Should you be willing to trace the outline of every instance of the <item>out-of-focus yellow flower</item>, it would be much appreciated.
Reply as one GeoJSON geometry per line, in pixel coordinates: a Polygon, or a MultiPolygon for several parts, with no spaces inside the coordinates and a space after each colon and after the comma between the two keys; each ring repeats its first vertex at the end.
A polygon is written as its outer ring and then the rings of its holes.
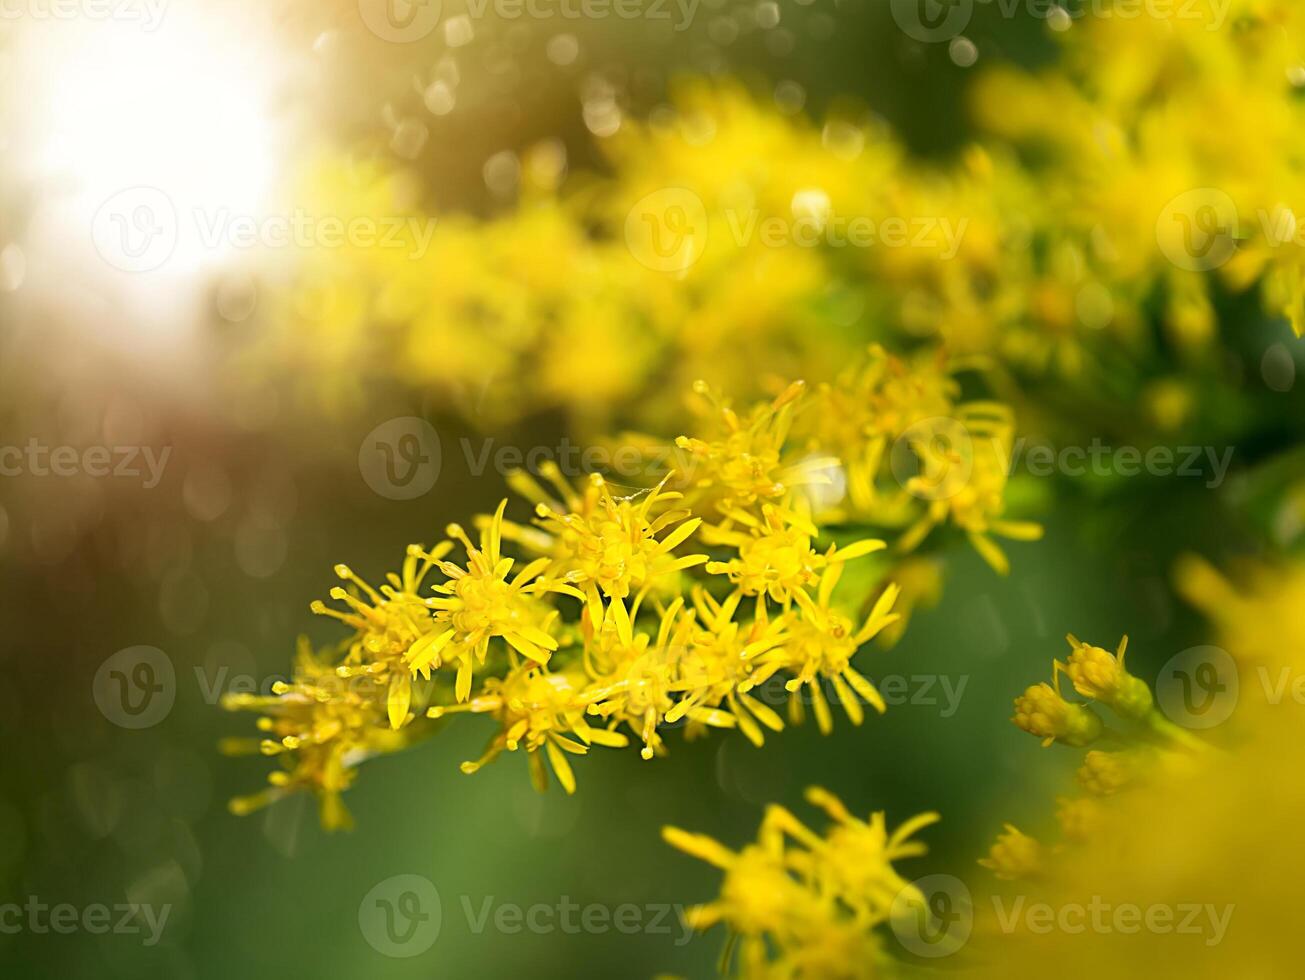
{"type": "Polygon", "coordinates": [[[769,403],[757,405],[747,417],[742,417],[725,401],[717,399],[706,384],[695,384],[695,393],[712,405],[711,435],[705,438],[680,436],[675,443],[686,455],[677,464],[677,475],[691,491],[690,500],[698,504],[707,500],[727,508],[747,508],[760,501],[779,500],[800,486],[830,483],[829,472],[839,461],[832,457],[803,458],[788,463],[783,457],[796,403],[805,389],[803,382],[795,382],[769,403]]]}
{"type": "Polygon", "coordinates": [[[1104,796],[1115,794],[1128,786],[1138,777],[1139,762],[1131,752],[1109,752],[1098,750],[1091,750],[1086,753],[1084,761],[1077,774],[1079,783],[1089,792],[1095,795],[1104,796]]]}
{"type": "Polygon", "coordinates": [[[1272,668],[1297,665],[1305,660],[1305,616],[1300,615],[1305,606],[1305,562],[1285,561],[1252,565],[1245,569],[1240,586],[1205,560],[1194,556],[1186,556],[1177,566],[1175,574],[1178,591],[1209,618],[1218,630],[1222,646],[1239,662],[1250,666],[1272,668]]]}
{"type": "Polygon", "coordinates": [[[409,732],[395,732],[386,722],[386,684],[356,673],[346,676],[335,670],[330,653],[315,654],[305,637],[300,640],[292,681],[277,681],[270,696],[231,693],[224,696],[222,704],[228,710],[251,710],[261,713],[258,723],[263,739],[224,739],[221,747],[228,755],[258,753],[279,758],[283,766],[268,776],[269,787],[254,795],[234,798],[229,805],[233,813],[245,815],[299,790],[312,792],[318,799],[322,825],[329,830],[350,828],[353,822],[340,797],[353,783],[359,763],[372,756],[396,751],[409,744],[409,732]]]}
{"type": "Polygon", "coordinates": [[[906,552],[915,547],[933,528],[948,520],[961,528],[980,555],[1001,575],[1009,572],[1009,562],[1004,552],[992,539],[992,534],[1026,542],[1041,538],[1044,529],[1034,522],[1004,519],[1005,491],[1011,462],[1014,427],[1010,410],[1002,404],[973,402],[959,406],[955,418],[934,420],[907,436],[910,446],[921,462],[922,473],[907,480],[906,489],[927,502],[924,514],[905,532],[898,546],[906,552]]]}
{"type": "Polygon", "coordinates": [[[791,976],[795,977],[868,978],[880,975],[879,937],[875,930],[889,921],[896,903],[906,898],[924,907],[924,897],[895,870],[894,862],[926,853],[925,845],[910,839],[917,831],[939,820],[937,813],[920,814],[889,833],[883,813],[873,813],[867,821],[853,817],[836,797],[820,788],[810,788],[806,799],[827,812],[834,822],[823,836],[813,832],[784,807],[768,807],[755,842],[735,853],[709,837],[666,826],[662,834],[669,844],[724,871],[719,898],[692,910],[688,921],[701,930],[723,922],[733,934],[722,964],[722,973],[748,978],[791,976]],[[733,937],[739,937],[736,956],[733,937]]]}
{"type": "Polygon", "coordinates": [[[980,860],[980,864],[992,870],[997,877],[1006,880],[1014,880],[1039,876],[1044,870],[1043,847],[1036,839],[1024,833],[1012,824],[1008,823],[991,848],[988,857],[980,860]]]}

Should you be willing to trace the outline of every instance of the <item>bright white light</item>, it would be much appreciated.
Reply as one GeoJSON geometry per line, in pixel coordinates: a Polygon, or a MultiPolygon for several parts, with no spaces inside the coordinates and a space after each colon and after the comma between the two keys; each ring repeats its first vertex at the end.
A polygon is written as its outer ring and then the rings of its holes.
{"type": "Polygon", "coordinates": [[[34,201],[34,254],[50,272],[52,264],[81,284],[101,282],[111,294],[178,300],[182,291],[194,293],[202,274],[230,257],[230,247],[210,231],[225,216],[259,216],[266,205],[287,133],[272,112],[286,66],[268,35],[239,3],[166,4],[161,21],[152,30],[138,21],[64,20],[23,25],[8,117],[10,166],[34,201]]]}
{"type": "Polygon", "coordinates": [[[59,43],[64,49],[42,75],[51,89],[44,101],[50,132],[36,162],[48,177],[72,179],[82,194],[110,193],[130,185],[149,184],[171,195],[179,203],[218,203],[247,208],[256,207],[271,177],[271,127],[263,101],[270,93],[260,90],[260,66],[235,39],[182,26],[169,30],[166,25],[154,34],[123,25],[106,24],[59,43]]]}

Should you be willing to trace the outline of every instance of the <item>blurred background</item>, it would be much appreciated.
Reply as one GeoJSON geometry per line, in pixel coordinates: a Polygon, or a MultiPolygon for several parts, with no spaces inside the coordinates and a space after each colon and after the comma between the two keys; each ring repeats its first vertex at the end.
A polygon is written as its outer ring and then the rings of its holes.
{"type": "Polygon", "coordinates": [[[456,765],[479,755],[491,723],[462,718],[415,751],[375,761],[348,799],[359,829],[327,835],[302,795],[240,820],[224,804],[259,781],[262,763],[219,756],[218,739],[248,732],[249,719],[221,711],[221,694],[286,676],[298,634],[333,643],[340,633],[307,608],[336,584],[336,561],[378,580],[412,540],[432,542],[446,522],[488,509],[507,491],[493,466],[479,474],[461,445],[555,446],[571,428],[560,411],[495,413],[501,384],[477,393],[487,417],[450,408],[443,394],[365,377],[348,395],[303,396],[297,363],[246,362],[300,261],[297,248],[246,247],[226,218],[292,213],[310,161],[339,152],[398,172],[411,212],[486,219],[521,194],[520,160],[541,141],[560,150],[570,174],[602,174],[610,162],[596,146],[629,119],[654,116],[679,76],[732,77],[783,115],[819,119],[839,107],[891,130],[919,160],[952,160],[971,136],[966,100],[972,76],[990,59],[1036,68],[1056,56],[1046,21],[977,6],[963,36],[941,45],[913,39],[876,0],[707,0],[660,18],[474,16],[453,0],[431,3],[141,2],[8,7],[0,31],[0,422],[11,468],[0,479],[0,739],[0,902],[170,906],[160,937],[0,931],[0,962],[7,977],[369,977],[714,975],[721,936],[597,931],[507,934],[474,926],[483,904],[687,904],[712,897],[718,875],[660,842],[663,824],[693,828],[735,845],[750,837],[768,801],[801,810],[804,786],[826,785],[858,813],[886,809],[890,825],[928,808],[945,815],[912,872],[971,867],[1021,796],[1050,797],[1071,775],[1006,722],[1011,697],[1040,676],[1068,630],[1110,649],[1126,631],[1139,675],[1201,639],[1201,623],[1169,593],[1169,573],[1180,552],[1254,551],[1258,531],[1232,510],[1256,489],[1235,474],[1299,434],[1298,352],[1266,355],[1291,332],[1241,302],[1228,398],[1273,405],[1257,444],[1239,445],[1234,478],[1214,492],[1200,481],[1137,477],[1123,496],[1110,482],[1052,477],[1021,489],[1048,528],[1039,547],[1020,547],[1005,580],[963,546],[947,553],[946,588],[890,651],[872,646],[858,662],[871,679],[901,677],[904,692],[886,715],[822,738],[812,725],[787,730],[757,750],[735,733],[673,745],[669,757],[644,763],[635,752],[596,754],[584,762],[578,795],[535,794],[515,756],[468,777],[456,765]],[[359,903],[384,880],[408,873],[435,883],[443,906],[438,940],[419,957],[381,954],[359,927],[359,903]],[[357,456],[370,432],[406,416],[427,419],[443,447],[438,479],[415,500],[377,492],[357,456]],[[137,646],[156,647],[160,699],[138,716],[113,705],[110,657],[137,646]]]}

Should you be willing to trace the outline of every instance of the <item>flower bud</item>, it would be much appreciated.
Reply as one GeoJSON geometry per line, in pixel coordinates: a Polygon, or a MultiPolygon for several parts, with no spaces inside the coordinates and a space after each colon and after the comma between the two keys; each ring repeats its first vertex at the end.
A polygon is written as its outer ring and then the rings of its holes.
{"type": "Polygon", "coordinates": [[[1092,743],[1101,733],[1103,727],[1099,718],[1088,708],[1067,701],[1049,684],[1044,682],[1030,687],[1014,701],[1015,713],[1012,720],[1019,728],[1042,739],[1045,746],[1058,739],[1069,746],[1081,747],[1092,743]]]}
{"type": "Polygon", "coordinates": [[[1072,635],[1067,638],[1073,650],[1064,669],[1079,694],[1105,704],[1124,716],[1137,719],[1143,718],[1152,710],[1153,696],[1147,684],[1126,671],[1124,665],[1127,637],[1122,638],[1116,655],[1102,648],[1083,643],[1072,635]]]}

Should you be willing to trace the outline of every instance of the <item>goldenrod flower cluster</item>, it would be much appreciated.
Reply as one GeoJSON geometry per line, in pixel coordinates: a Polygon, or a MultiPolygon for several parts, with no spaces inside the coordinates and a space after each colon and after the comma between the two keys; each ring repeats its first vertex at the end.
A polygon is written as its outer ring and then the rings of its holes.
{"type": "MultiPolygon", "coordinates": [[[[855,725],[887,706],[864,666],[866,643],[893,641],[914,608],[937,597],[939,547],[961,537],[999,574],[1010,566],[1001,541],[1035,541],[1043,529],[1007,512],[1016,413],[1102,429],[1091,407],[1119,399],[1177,430],[1198,410],[1192,385],[1165,365],[1210,347],[1224,294],[1248,292],[1305,334],[1305,243],[1295,211],[1305,197],[1300,137],[1305,131],[1305,9],[1286,0],[1229,0],[1216,26],[1161,4],[1140,17],[1086,16],[1058,35],[1063,56],[1045,69],[985,68],[974,86],[975,138],[946,163],[922,163],[867,117],[832,115],[821,123],[778,113],[729,82],[689,82],[645,122],[626,119],[603,147],[611,166],[605,177],[567,183],[565,152],[551,143],[524,152],[517,207],[487,220],[445,215],[429,243],[408,227],[402,249],[320,249],[307,257],[297,289],[276,301],[264,356],[302,365],[326,397],[352,396],[375,378],[432,393],[488,424],[559,410],[579,433],[644,450],[659,463],[633,485],[548,465],[507,477],[514,495],[432,545],[411,545],[400,568],[376,588],[341,564],[341,585],[313,609],[351,630],[345,642],[317,653],[302,645],[293,679],[266,698],[230,697],[228,707],[258,710],[263,738],[229,745],[279,758],[267,791],[232,802],[240,813],[299,789],[316,793],[328,828],[349,825],[340,798],[365,758],[404,747],[452,717],[481,714],[493,729],[483,755],[461,765],[470,774],[505,753],[524,752],[534,784],[576,791],[575,761],[597,746],[662,756],[673,733],[736,729],[754,745],[811,714],[827,734],[839,707],[855,725]],[[910,247],[841,248],[829,236],[852,220],[905,221],[910,247]],[[773,222],[817,234],[816,244],[764,231],[773,222]],[[616,435],[618,421],[658,435],[616,435]]],[[[1299,765],[1300,712],[1266,712],[1247,727],[1242,754],[1223,754],[1164,716],[1152,686],[1128,669],[1126,636],[1111,650],[1068,636],[1069,652],[1014,701],[1013,723],[1042,742],[1074,750],[1082,794],[1058,799],[1059,840],[1047,843],[1009,823],[981,862],[999,878],[1079,901],[1087,886],[1123,901],[1220,880],[1261,909],[1266,950],[1289,928],[1238,859],[1259,860],[1228,787],[1258,801],[1282,841],[1295,832],[1269,792],[1299,765]],[[1176,805],[1190,824],[1171,847],[1163,817],[1176,805]]],[[[768,808],[756,841],[736,852],[707,837],[667,827],[668,843],[723,870],[720,897],[693,912],[695,926],[729,928],[725,971],[748,977],[852,978],[879,975],[890,963],[881,938],[896,901],[925,902],[893,865],[925,850],[910,837],[938,817],[923,813],[890,834],[882,812],[860,821],[824,789],[806,794],[834,823],[822,837],[780,806],[768,808]]],[[[1201,559],[1180,567],[1178,589],[1211,618],[1241,663],[1291,672],[1305,658],[1305,572],[1297,562],[1257,568],[1242,589],[1201,559]]],[[[326,214],[418,213],[403,173],[327,158],[309,176],[311,203],[326,214]]],[[[991,961],[1021,977],[1063,967],[1063,958],[1003,953],[991,961]]],[[[1115,951],[1095,965],[1144,964],[1115,951]]],[[[1239,976],[1254,972],[1257,951],[1245,948],[1239,976]]]]}
{"type": "Polygon", "coordinates": [[[893,863],[926,853],[925,845],[910,838],[939,819],[936,813],[918,814],[889,833],[884,813],[877,811],[864,820],[853,815],[836,796],[821,788],[811,787],[805,793],[808,802],[826,812],[832,823],[823,835],[814,832],[788,810],[775,804],[766,809],[756,841],[735,853],[710,837],[667,826],[662,833],[669,844],[724,871],[724,878],[718,899],[690,910],[689,922],[702,931],[723,923],[730,932],[720,972],[747,978],[815,977],[843,980],[881,976],[889,957],[876,930],[904,911],[929,914],[923,894],[898,873],[893,863]]]}
{"type": "MultiPolygon", "coordinates": [[[[1006,900],[995,894],[992,913],[975,915],[970,963],[975,977],[1033,975],[1060,968],[1072,954],[1075,973],[1146,977],[1162,962],[1167,975],[1214,978],[1229,973],[1287,977],[1296,969],[1281,945],[1302,863],[1298,849],[1290,845],[1305,800],[1296,781],[1283,776],[1300,768],[1303,716],[1297,703],[1251,695],[1260,686],[1245,682],[1226,731],[1213,729],[1208,743],[1162,724],[1150,724],[1149,689],[1124,669],[1123,656],[1073,641],[1072,656],[1057,671],[1076,691],[1135,723],[1130,729],[1104,727],[1084,757],[1077,776],[1088,796],[1059,800],[1056,815],[1064,840],[1050,847],[1008,824],[982,863],[1008,882],[1006,900]],[[1000,919],[1016,901],[1044,903],[1051,908],[1141,909],[1156,917],[1143,929],[1115,928],[1119,920],[1091,929],[1044,930],[1000,919]],[[1266,856],[1271,866],[1252,874],[1266,856]]],[[[1239,665],[1275,678],[1295,675],[1305,661],[1305,638],[1300,633],[1303,569],[1299,559],[1257,564],[1244,576],[1227,577],[1202,559],[1186,558],[1179,566],[1178,587],[1210,616],[1218,628],[1218,640],[1239,665]]],[[[1026,723],[1017,709],[1017,722],[1042,736],[1050,728],[1026,723]]]]}
{"type": "MultiPolygon", "coordinates": [[[[1064,50],[1054,65],[1033,73],[1001,64],[982,70],[973,88],[974,139],[948,163],[913,159],[891,132],[865,116],[838,112],[819,122],[779,112],[729,81],[687,81],[647,120],[628,118],[601,144],[610,172],[569,178],[565,148],[548,142],[521,152],[518,203],[489,219],[419,213],[411,179],[402,170],[344,157],[321,157],[306,168],[301,197],[319,213],[412,216],[392,247],[316,249],[303,257],[296,289],[274,299],[260,355],[265,363],[296,364],[324,399],[357,398],[368,380],[399,381],[490,423],[560,408],[591,433],[625,412],[659,429],[676,419],[679,392],[698,378],[743,397],[759,396],[776,376],[830,377],[869,338],[896,346],[941,343],[958,358],[980,354],[1010,368],[1022,387],[1068,380],[1090,397],[1117,380],[1120,351],[1140,365],[1155,349],[1151,315],[1158,309],[1170,343],[1188,350],[1210,345],[1217,293],[1259,287],[1270,310],[1305,330],[1305,253],[1300,225],[1299,135],[1305,128],[1302,12],[1288,0],[1229,0],[1229,4],[1191,4],[1081,18],[1053,36],[1064,50]],[[869,247],[850,247],[838,237],[857,219],[885,232],[869,247]]],[[[1174,377],[1143,377],[1156,421],[1171,426],[1192,412],[1192,392],[1174,377]]]]}
{"type": "MultiPolygon", "coordinates": [[[[1058,819],[1067,842],[1089,841],[1100,810],[1097,799],[1114,795],[1134,785],[1151,770],[1182,768],[1184,758],[1205,751],[1204,743],[1166,718],[1157,707],[1150,685],[1126,670],[1127,637],[1122,638],[1115,652],[1080,641],[1071,634],[1067,638],[1071,651],[1069,657],[1053,664],[1053,683],[1035,684],[1014,700],[1014,725],[1042,740],[1044,747],[1056,742],[1077,749],[1087,749],[1077,776],[1080,785],[1089,795],[1085,798],[1059,800],[1058,819]],[[1061,692],[1062,677],[1087,704],[1070,701],[1061,692]],[[1109,708],[1115,718],[1109,725],[1093,707],[1109,708]]],[[[1003,879],[1035,878],[1046,871],[1047,848],[1009,823],[982,863],[1003,879]]]]}
{"type": "MultiPolygon", "coordinates": [[[[887,706],[873,682],[852,663],[864,645],[901,619],[894,607],[901,589],[885,579],[886,561],[849,596],[835,593],[846,566],[890,549],[874,531],[899,532],[891,554],[900,559],[940,523],[953,523],[988,556],[1002,554],[984,535],[1011,531],[1003,513],[1004,472],[967,466],[949,475],[948,496],[920,499],[913,475],[894,474],[888,447],[895,445],[927,473],[935,451],[908,436],[922,412],[944,412],[943,421],[967,418],[940,362],[911,365],[874,348],[863,366],[810,393],[798,382],[744,412],[698,385],[701,417],[692,434],[676,438],[665,473],[643,489],[614,485],[597,473],[570,483],[555,463],[543,466],[540,477],[514,471],[508,482],[533,510],[531,518],[509,520],[507,499],[469,531],[452,523],[437,546],[410,545],[400,571],[375,588],[344,564],[335,568],[343,583],[312,608],[353,630],[337,660],[304,654],[293,682],[270,698],[239,699],[229,706],[262,710],[271,718],[263,751],[282,755],[293,777],[276,774],[278,788],[313,788],[336,814],[354,764],[422,722],[466,713],[488,716],[496,729],[482,757],[461,766],[469,774],[503,752],[525,751],[536,786],[546,787],[550,771],[568,793],[576,789],[572,761],[596,746],[620,748],[636,741],[645,760],[665,752],[667,730],[737,729],[755,745],[811,712],[822,733],[833,730],[833,703],[856,725],[887,706]],[[834,407],[867,396],[871,408],[831,429],[834,407]]],[[[240,802],[242,811],[279,793],[240,802]]]]}

